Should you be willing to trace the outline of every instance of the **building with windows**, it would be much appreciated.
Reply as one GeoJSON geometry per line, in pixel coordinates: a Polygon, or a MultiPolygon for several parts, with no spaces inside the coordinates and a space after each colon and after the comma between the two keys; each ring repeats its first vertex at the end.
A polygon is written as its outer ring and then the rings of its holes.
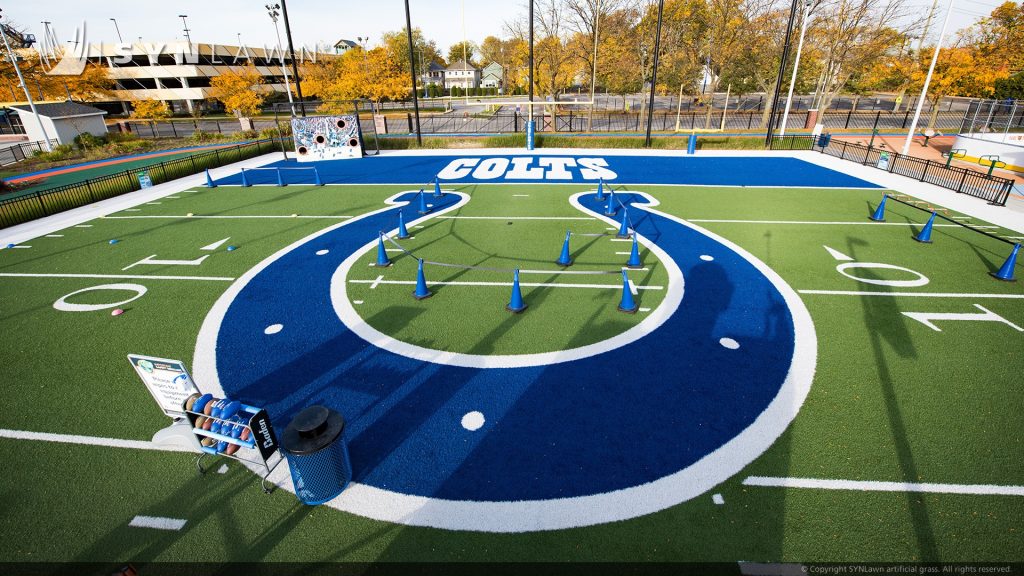
{"type": "Polygon", "coordinates": [[[426,72],[420,76],[420,83],[425,86],[432,85],[445,86],[445,67],[435,62],[430,62],[430,63],[426,72]]]}
{"type": "Polygon", "coordinates": [[[481,87],[488,88],[503,88],[503,68],[497,62],[493,62],[482,69],[481,87]]]}
{"type": "Polygon", "coordinates": [[[10,106],[19,115],[27,137],[30,142],[35,142],[47,140],[56,140],[58,144],[71,144],[78,135],[88,133],[101,137],[108,132],[103,117],[108,113],[93,107],[70,101],[54,103],[36,103],[35,107],[39,117],[38,123],[29,104],[10,106]],[[43,131],[39,130],[42,122],[43,131]]]}
{"type": "Polygon", "coordinates": [[[334,45],[335,54],[341,55],[350,50],[360,45],[353,41],[345,39],[341,39],[336,43],[334,45]]]}
{"type": "MultiPolygon", "coordinates": [[[[256,48],[252,47],[189,43],[182,41],[165,43],[134,43],[130,46],[113,44],[91,45],[87,55],[87,61],[104,67],[115,84],[112,96],[98,99],[93,104],[110,112],[119,113],[127,111],[127,103],[135,100],[152,99],[167,102],[175,112],[192,112],[195,107],[212,97],[211,80],[227,71],[239,71],[252,63],[266,83],[259,89],[269,93],[286,93],[284,74],[292,74],[291,59],[273,47],[256,48]]],[[[303,48],[295,53],[299,64],[333,56],[329,53],[311,52],[303,48]]]]}
{"type": "Polygon", "coordinates": [[[463,61],[458,61],[453,63],[445,70],[444,77],[444,85],[447,90],[456,87],[464,89],[475,88],[479,87],[481,70],[463,61]]]}

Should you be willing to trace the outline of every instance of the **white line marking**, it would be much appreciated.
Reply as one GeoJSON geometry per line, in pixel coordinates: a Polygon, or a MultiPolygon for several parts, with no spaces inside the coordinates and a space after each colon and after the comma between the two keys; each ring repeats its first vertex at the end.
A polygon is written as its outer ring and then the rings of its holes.
{"type": "Polygon", "coordinates": [[[227,473],[229,469],[227,464],[222,464],[222,465],[217,471],[218,474],[223,474],[227,473]]]}
{"type": "Polygon", "coordinates": [[[198,193],[201,191],[195,190],[187,190],[179,193],[198,193]]]}
{"type": "Polygon", "coordinates": [[[44,237],[53,238],[63,238],[64,236],[65,235],[53,234],[49,234],[44,237]]]}
{"type": "Polygon", "coordinates": [[[838,251],[833,249],[828,246],[823,245],[823,247],[835,260],[840,261],[853,261],[854,259],[838,251]]]}
{"type": "Polygon", "coordinates": [[[629,255],[632,253],[630,252],[615,252],[616,255],[629,255]]]}
{"type": "Polygon", "coordinates": [[[862,291],[820,290],[797,290],[801,294],[824,295],[858,296],[919,297],[950,298],[972,298],[1019,299],[1024,299],[1024,294],[1007,294],[947,293],[911,292],[884,292],[862,291]]]}
{"type": "Polygon", "coordinates": [[[639,310],[641,312],[648,312],[652,309],[650,308],[640,307],[639,310]]]}
{"type": "MultiPolygon", "coordinates": [[[[809,225],[855,225],[878,226],[920,226],[920,223],[908,222],[889,222],[859,221],[797,221],[775,220],[741,220],[719,219],[690,219],[689,222],[700,223],[734,223],[757,224],[776,224],[809,225]]],[[[933,227],[961,227],[957,224],[934,224],[933,227]]]]}
{"type": "MultiPolygon", "coordinates": [[[[520,270],[520,274],[554,274],[577,275],[608,275],[617,274],[621,271],[610,272],[606,271],[568,270],[540,270],[525,269],[520,270]]],[[[622,268],[633,271],[646,271],[650,269],[645,267],[643,268],[622,268]]]]}
{"type": "Polygon", "coordinates": [[[972,219],[972,217],[966,216],[954,216],[950,218],[954,220],[968,220],[972,219]]]}
{"type": "Polygon", "coordinates": [[[633,296],[638,295],[638,288],[631,279],[626,281],[628,282],[627,283],[630,291],[633,296]]]}
{"type": "Polygon", "coordinates": [[[160,205],[163,203],[161,202],[149,202],[145,204],[148,205],[160,205]]]}
{"type": "Polygon", "coordinates": [[[131,209],[126,209],[123,211],[128,212],[140,212],[141,210],[142,209],[133,208],[131,209]]]}
{"type": "Polygon", "coordinates": [[[719,493],[717,493],[712,496],[712,500],[714,504],[719,505],[724,505],[725,503],[723,496],[719,493]]]}
{"type": "Polygon", "coordinates": [[[611,227],[607,227],[606,230],[613,231],[615,231],[619,229],[617,228],[611,227]]]}
{"type": "Polygon", "coordinates": [[[385,251],[388,252],[392,252],[396,253],[400,252],[404,252],[404,250],[395,248],[386,248],[385,251]]]}
{"type": "Polygon", "coordinates": [[[26,245],[15,245],[10,248],[17,249],[27,249],[32,248],[32,246],[26,245]]]}
{"type": "Polygon", "coordinates": [[[80,228],[90,228],[94,226],[92,225],[84,224],[80,224],[73,227],[80,228]]]}
{"type": "Polygon", "coordinates": [[[135,449],[174,452],[192,452],[191,449],[170,445],[159,445],[149,441],[131,440],[111,438],[60,434],[4,429],[0,429],[0,438],[54,442],[61,443],[135,449]]]}
{"type": "Polygon", "coordinates": [[[528,197],[531,195],[527,194],[513,194],[513,197],[528,197]]]}
{"type": "Polygon", "coordinates": [[[1018,240],[1020,239],[1024,239],[1024,236],[1004,236],[1005,238],[1010,239],[1018,240]]]}
{"type": "Polygon", "coordinates": [[[975,484],[973,485],[957,484],[874,481],[836,480],[825,479],[766,477],[752,476],[745,479],[741,484],[749,486],[843,490],[896,492],[919,492],[953,494],[980,495],[1024,496],[1024,486],[975,484]]]}
{"type": "Polygon", "coordinates": [[[205,251],[213,251],[218,249],[222,245],[230,239],[230,236],[219,241],[210,244],[199,249],[205,251]]]}
{"type": "Polygon", "coordinates": [[[632,239],[626,238],[611,238],[612,243],[613,242],[632,242],[632,239]]]}
{"type": "Polygon", "coordinates": [[[994,229],[999,228],[999,226],[991,225],[981,225],[971,224],[967,227],[974,229],[994,229]]]}
{"type": "Polygon", "coordinates": [[[162,517],[136,516],[130,522],[128,526],[140,528],[147,528],[177,531],[185,526],[187,520],[162,517]]]}
{"type": "Polygon", "coordinates": [[[234,278],[228,277],[183,276],[136,275],[81,274],[32,273],[0,273],[0,277],[52,278],[83,278],[106,279],[146,279],[169,280],[186,280],[209,281],[234,281],[234,278]]]}
{"type": "MultiPolygon", "coordinates": [[[[521,282],[522,287],[548,287],[602,289],[621,289],[621,284],[582,284],[560,283],[531,283],[521,282]]],[[[508,287],[512,286],[511,282],[438,281],[428,281],[428,285],[476,286],[485,286],[508,287]]],[[[366,284],[371,284],[371,290],[379,285],[415,285],[416,281],[383,280],[383,275],[374,280],[364,280],[350,279],[349,283],[366,284]]],[[[651,286],[636,286],[636,290],[663,290],[664,286],[653,285],[651,286]]]]}
{"type": "Polygon", "coordinates": [[[437,219],[457,219],[480,220],[541,220],[564,221],[573,221],[577,220],[584,221],[591,221],[595,219],[587,217],[558,217],[536,216],[451,216],[438,216],[437,219]]]}
{"type": "Polygon", "coordinates": [[[212,215],[204,216],[194,215],[190,217],[185,215],[140,215],[138,216],[107,216],[106,219],[181,219],[185,218],[200,219],[277,219],[290,218],[323,219],[347,219],[353,217],[348,215],[330,216],[300,215],[299,216],[283,215],[212,215]]]}
{"type": "Polygon", "coordinates": [[[181,197],[177,196],[166,196],[163,198],[168,199],[178,199],[181,197]]]}
{"type": "Polygon", "coordinates": [[[364,301],[360,300],[354,300],[353,303],[359,305],[364,303],[364,301]]]}

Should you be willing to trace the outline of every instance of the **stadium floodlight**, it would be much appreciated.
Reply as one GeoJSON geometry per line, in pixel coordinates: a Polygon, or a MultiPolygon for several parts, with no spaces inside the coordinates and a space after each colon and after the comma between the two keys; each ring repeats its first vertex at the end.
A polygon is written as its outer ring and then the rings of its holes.
{"type": "Polygon", "coordinates": [[[279,14],[278,9],[281,7],[277,4],[267,4],[265,7],[274,25],[277,38],[277,52],[281,59],[281,67],[285,82],[287,95],[293,117],[295,112],[288,74],[284,59],[279,28],[277,23],[279,14]]]}
{"type": "Polygon", "coordinates": [[[809,15],[812,6],[813,0],[806,0],[802,16],[801,32],[796,53],[792,75],[783,116],[779,131],[779,137],[784,136],[791,106],[796,79],[801,57],[809,15]]]}
{"type": "Polygon", "coordinates": [[[297,65],[287,9],[286,0],[280,0],[280,8],[285,28],[292,68],[293,76],[295,80],[296,91],[299,102],[300,112],[304,118],[306,114],[304,100],[301,88],[301,79],[300,79],[297,65]]]}
{"type": "Polygon", "coordinates": [[[422,145],[422,139],[420,125],[420,120],[417,91],[414,55],[414,49],[409,6],[409,1],[405,0],[405,10],[407,29],[407,33],[409,48],[410,68],[410,72],[412,83],[412,92],[415,116],[417,145],[422,145]]]}
{"type": "Polygon", "coordinates": [[[2,36],[4,45],[13,65],[25,94],[31,110],[36,119],[43,137],[44,146],[48,152],[52,151],[52,147],[41,118],[37,110],[17,61],[17,56],[11,48],[4,27],[0,24],[0,36],[2,36]]]}
{"type": "MultiPolygon", "coordinates": [[[[935,48],[931,62],[922,90],[920,98],[918,100],[913,120],[910,127],[902,149],[902,154],[906,155],[909,151],[910,146],[914,132],[916,129],[931,80],[948,26],[950,16],[952,12],[954,0],[950,0],[939,37],[935,48]]],[[[924,41],[924,35],[922,35],[922,44],[924,41]]]]}
{"type": "Polygon", "coordinates": [[[768,148],[771,144],[778,104],[778,100],[781,92],[781,83],[787,63],[791,43],[790,40],[798,4],[798,0],[792,0],[791,7],[784,39],[784,43],[780,60],[780,64],[771,105],[768,124],[766,132],[765,147],[768,148]]]}

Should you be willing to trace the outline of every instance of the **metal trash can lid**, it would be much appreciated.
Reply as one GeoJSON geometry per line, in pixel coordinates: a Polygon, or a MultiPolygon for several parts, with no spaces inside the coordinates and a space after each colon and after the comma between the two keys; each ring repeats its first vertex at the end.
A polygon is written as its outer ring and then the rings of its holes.
{"type": "Polygon", "coordinates": [[[344,418],[338,413],[323,406],[315,405],[305,409],[295,416],[284,431],[281,446],[286,452],[297,455],[302,455],[314,453],[330,445],[338,439],[344,430],[345,424],[344,418]]]}

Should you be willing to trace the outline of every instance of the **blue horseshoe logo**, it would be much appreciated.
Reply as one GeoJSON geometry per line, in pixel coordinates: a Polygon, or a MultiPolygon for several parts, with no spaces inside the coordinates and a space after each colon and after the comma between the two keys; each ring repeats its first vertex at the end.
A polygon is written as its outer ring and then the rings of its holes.
{"type": "MultiPolygon", "coordinates": [[[[657,200],[643,193],[615,193],[629,207],[639,239],[685,277],[685,293],[660,305],[674,307],[650,330],[600,353],[586,353],[575,359],[507,366],[446,361],[440,352],[435,361],[377,346],[348,319],[338,317],[337,284],[345,285],[340,263],[354,261],[376,245],[377,231],[392,229],[399,207],[416,201],[415,193],[398,194],[382,209],[325,229],[279,251],[237,280],[210,311],[199,333],[195,357],[195,380],[211,391],[266,407],[278,428],[311,403],[329,406],[344,414],[355,481],[329,506],[376,519],[441,528],[503,532],[560,529],[626,519],[658,511],[701,494],[731,477],[765,451],[793,420],[810,388],[816,360],[816,338],[810,316],[795,292],[771,269],[732,242],[656,209],[657,200]],[[475,427],[465,428],[459,421],[472,415],[475,427]],[[277,323],[284,328],[265,335],[264,329],[277,323]]],[[[613,226],[593,192],[572,197],[576,208],[613,226]]],[[[434,201],[432,217],[468,202],[466,195],[447,193],[434,201]]]]}

